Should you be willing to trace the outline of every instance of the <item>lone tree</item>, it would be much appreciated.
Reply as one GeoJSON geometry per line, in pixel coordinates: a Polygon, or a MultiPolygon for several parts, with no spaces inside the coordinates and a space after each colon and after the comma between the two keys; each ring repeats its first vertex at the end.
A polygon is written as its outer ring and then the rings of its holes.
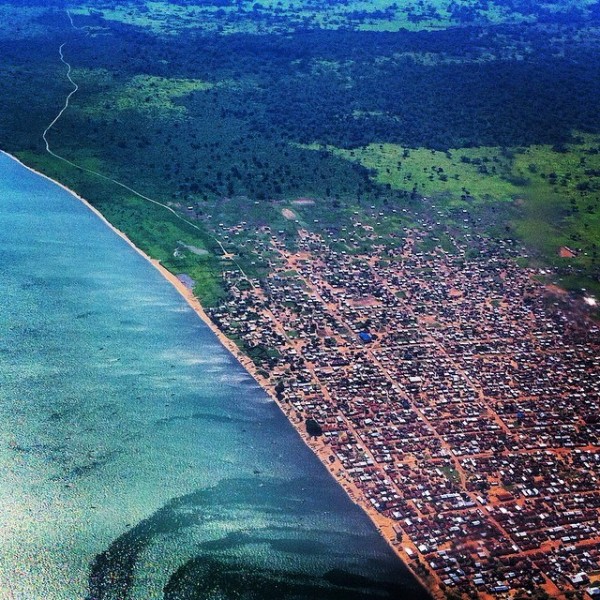
{"type": "Polygon", "coordinates": [[[284,386],[283,380],[280,379],[277,384],[275,388],[276,396],[280,402],[283,398],[283,393],[285,389],[285,384],[284,386]]]}
{"type": "Polygon", "coordinates": [[[322,428],[316,420],[310,418],[306,420],[306,429],[308,434],[315,437],[320,436],[323,434],[322,428]]]}

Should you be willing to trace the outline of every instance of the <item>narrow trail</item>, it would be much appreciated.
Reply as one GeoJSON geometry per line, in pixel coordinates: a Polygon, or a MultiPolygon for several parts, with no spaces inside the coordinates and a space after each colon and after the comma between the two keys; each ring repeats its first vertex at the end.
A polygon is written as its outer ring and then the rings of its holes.
{"type": "Polygon", "coordinates": [[[79,89],[78,84],[72,79],[71,75],[72,69],[70,64],[65,60],[63,50],[65,43],[62,43],[59,48],[59,54],[61,62],[67,66],[67,70],[66,77],[73,86],[73,88],[67,96],[63,107],[51,123],[47,126],[42,135],[47,152],[52,156],[77,168],[82,168],[56,153],[51,150],[47,135],[54,126],[60,119],[64,113],[69,108],[69,104],[72,97],[79,89]]]}
{"type": "MultiPolygon", "coordinates": [[[[67,68],[66,77],[73,87],[66,97],[64,105],[57,115],[46,128],[42,135],[47,153],[53,157],[79,170],[93,175],[120,187],[133,194],[139,198],[158,206],[168,211],[181,221],[204,235],[207,233],[204,230],[192,222],[182,216],[175,210],[169,206],[145,195],[131,187],[115,179],[96,171],[80,165],[53,151],[48,140],[48,134],[60,119],[69,107],[71,99],[77,92],[80,89],[78,84],[72,79],[72,66],[65,59],[63,50],[66,44],[64,43],[59,46],[59,56],[61,61],[67,68]]],[[[66,10],[71,26],[78,31],[86,31],[89,36],[89,27],[76,27],[69,11],[66,10]]],[[[212,239],[216,242],[224,256],[231,256],[225,249],[221,241],[216,237],[209,234],[212,239]]],[[[236,261],[232,260],[235,265],[252,287],[254,287],[253,283],[236,261]]]]}
{"type": "Polygon", "coordinates": [[[71,25],[73,29],[80,31],[85,31],[89,36],[90,34],[90,30],[95,29],[91,26],[89,26],[77,27],[75,24],[71,14],[69,10],[66,10],[67,15],[69,19],[71,25]]]}

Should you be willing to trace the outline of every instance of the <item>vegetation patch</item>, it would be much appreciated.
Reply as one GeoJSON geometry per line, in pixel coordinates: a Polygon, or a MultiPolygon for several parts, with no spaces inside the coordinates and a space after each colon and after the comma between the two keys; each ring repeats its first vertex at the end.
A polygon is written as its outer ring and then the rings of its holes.
{"type": "Polygon", "coordinates": [[[212,89],[215,85],[201,80],[170,78],[146,75],[137,75],[124,84],[119,84],[114,74],[104,70],[96,71],[76,70],[73,75],[75,80],[104,89],[110,89],[110,94],[102,93],[97,95],[84,107],[84,111],[92,112],[133,110],[141,112],[154,111],[165,111],[182,114],[186,113],[184,105],[173,103],[176,98],[181,98],[193,92],[212,89]]]}
{"type": "Polygon", "coordinates": [[[565,266],[570,264],[573,270],[568,277],[580,281],[599,269],[600,221],[600,135],[577,135],[573,143],[557,147],[537,145],[530,147],[515,155],[514,174],[527,179],[528,183],[524,189],[524,198],[515,226],[518,233],[524,238],[535,242],[550,263],[565,266]],[[572,249],[574,257],[558,257],[562,245],[572,249]]]}
{"type": "Polygon", "coordinates": [[[521,192],[519,187],[510,181],[512,164],[512,159],[499,147],[488,147],[453,149],[444,152],[422,148],[408,148],[393,144],[370,144],[370,145],[353,149],[345,149],[328,146],[327,150],[335,155],[358,163],[373,172],[374,179],[379,183],[398,190],[414,190],[421,195],[442,195],[483,200],[506,200],[521,192]]]}
{"type": "Polygon", "coordinates": [[[545,2],[535,3],[525,0],[491,0],[484,2],[473,0],[414,0],[406,2],[387,0],[239,0],[234,3],[212,0],[200,2],[182,2],[175,4],[157,1],[149,1],[118,3],[107,1],[98,3],[84,3],[74,10],[77,14],[90,16],[147,29],[157,34],[174,35],[184,29],[196,29],[206,32],[225,34],[246,33],[264,34],[289,31],[307,27],[334,30],[349,28],[360,31],[381,31],[396,32],[401,30],[422,31],[438,30],[442,28],[461,26],[533,22],[542,15],[545,19],[586,13],[595,0],[574,0],[567,2],[545,2]]]}

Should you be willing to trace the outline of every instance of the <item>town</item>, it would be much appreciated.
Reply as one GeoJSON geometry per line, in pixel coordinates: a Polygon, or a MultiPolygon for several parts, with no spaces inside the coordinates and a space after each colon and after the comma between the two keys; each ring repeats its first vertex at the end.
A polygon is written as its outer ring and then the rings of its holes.
{"type": "MultiPolygon", "coordinates": [[[[225,274],[229,298],[210,313],[212,321],[252,359],[251,370],[354,501],[365,509],[389,543],[435,597],[600,598],[600,413],[600,328],[592,321],[574,317],[564,308],[560,290],[550,290],[535,278],[536,272],[516,264],[523,248],[511,240],[492,240],[471,232],[443,247],[425,229],[407,229],[395,246],[382,246],[368,254],[339,250],[341,240],[302,230],[293,249],[266,227],[262,250],[274,256],[271,274],[263,280],[250,280],[234,266],[225,274]]],[[[243,225],[226,231],[233,236],[243,225]]]]}

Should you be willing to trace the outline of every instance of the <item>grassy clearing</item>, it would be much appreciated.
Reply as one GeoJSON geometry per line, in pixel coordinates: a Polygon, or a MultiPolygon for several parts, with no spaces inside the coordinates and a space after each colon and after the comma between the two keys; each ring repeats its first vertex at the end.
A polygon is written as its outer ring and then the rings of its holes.
{"type": "Polygon", "coordinates": [[[600,136],[585,135],[577,137],[575,143],[556,149],[546,146],[533,146],[515,155],[513,170],[516,176],[528,178],[528,184],[524,189],[524,202],[520,217],[515,224],[519,233],[527,239],[533,239],[548,257],[555,256],[559,247],[564,245],[574,249],[578,255],[576,263],[596,267],[600,240],[600,136]]]}
{"type": "Polygon", "coordinates": [[[415,191],[421,195],[443,195],[449,198],[465,195],[482,200],[500,199],[504,201],[521,192],[517,186],[509,181],[511,174],[511,159],[503,154],[502,149],[489,147],[454,149],[444,152],[422,148],[414,149],[406,148],[393,144],[372,144],[365,147],[355,149],[327,148],[333,154],[358,163],[374,172],[374,178],[377,182],[398,190],[415,191]]]}
{"type": "Polygon", "coordinates": [[[446,466],[442,466],[440,470],[444,473],[444,474],[451,482],[456,484],[460,484],[460,475],[456,469],[452,467],[446,466]]]}
{"type": "Polygon", "coordinates": [[[184,79],[166,78],[144,75],[138,75],[133,78],[123,89],[119,91],[113,100],[118,110],[134,109],[139,110],[155,109],[182,112],[186,112],[183,106],[173,104],[173,99],[185,96],[195,91],[203,91],[213,88],[215,84],[193,79],[184,79]]]}
{"type": "Polygon", "coordinates": [[[174,34],[181,29],[197,26],[197,20],[203,12],[199,7],[191,6],[180,6],[164,2],[126,3],[114,3],[108,2],[103,5],[98,3],[91,4],[83,3],[71,10],[73,15],[92,16],[100,17],[107,21],[114,21],[147,29],[156,34],[174,34]]]}
{"type": "Polygon", "coordinates": [[[95,114],[100,112],[109,111],[135,110],[141,112],[167,111],[172,115],[183,115],[186,111],[185,107],[180,104],[175,104],[174,100],[188,95],[197,91],[204,91],[214,88],[215,84],[195,79],[168,78],[145,75],[137,75],[122,85],[115,80],[115,75],[105,70],[96,70],[76,69],[73,74],[74,79],[87,87],[100,90],[81,107],[82,112],[95,114]],[[106,94],[103,90],[110,90],[110,94],[106,94]]]}

